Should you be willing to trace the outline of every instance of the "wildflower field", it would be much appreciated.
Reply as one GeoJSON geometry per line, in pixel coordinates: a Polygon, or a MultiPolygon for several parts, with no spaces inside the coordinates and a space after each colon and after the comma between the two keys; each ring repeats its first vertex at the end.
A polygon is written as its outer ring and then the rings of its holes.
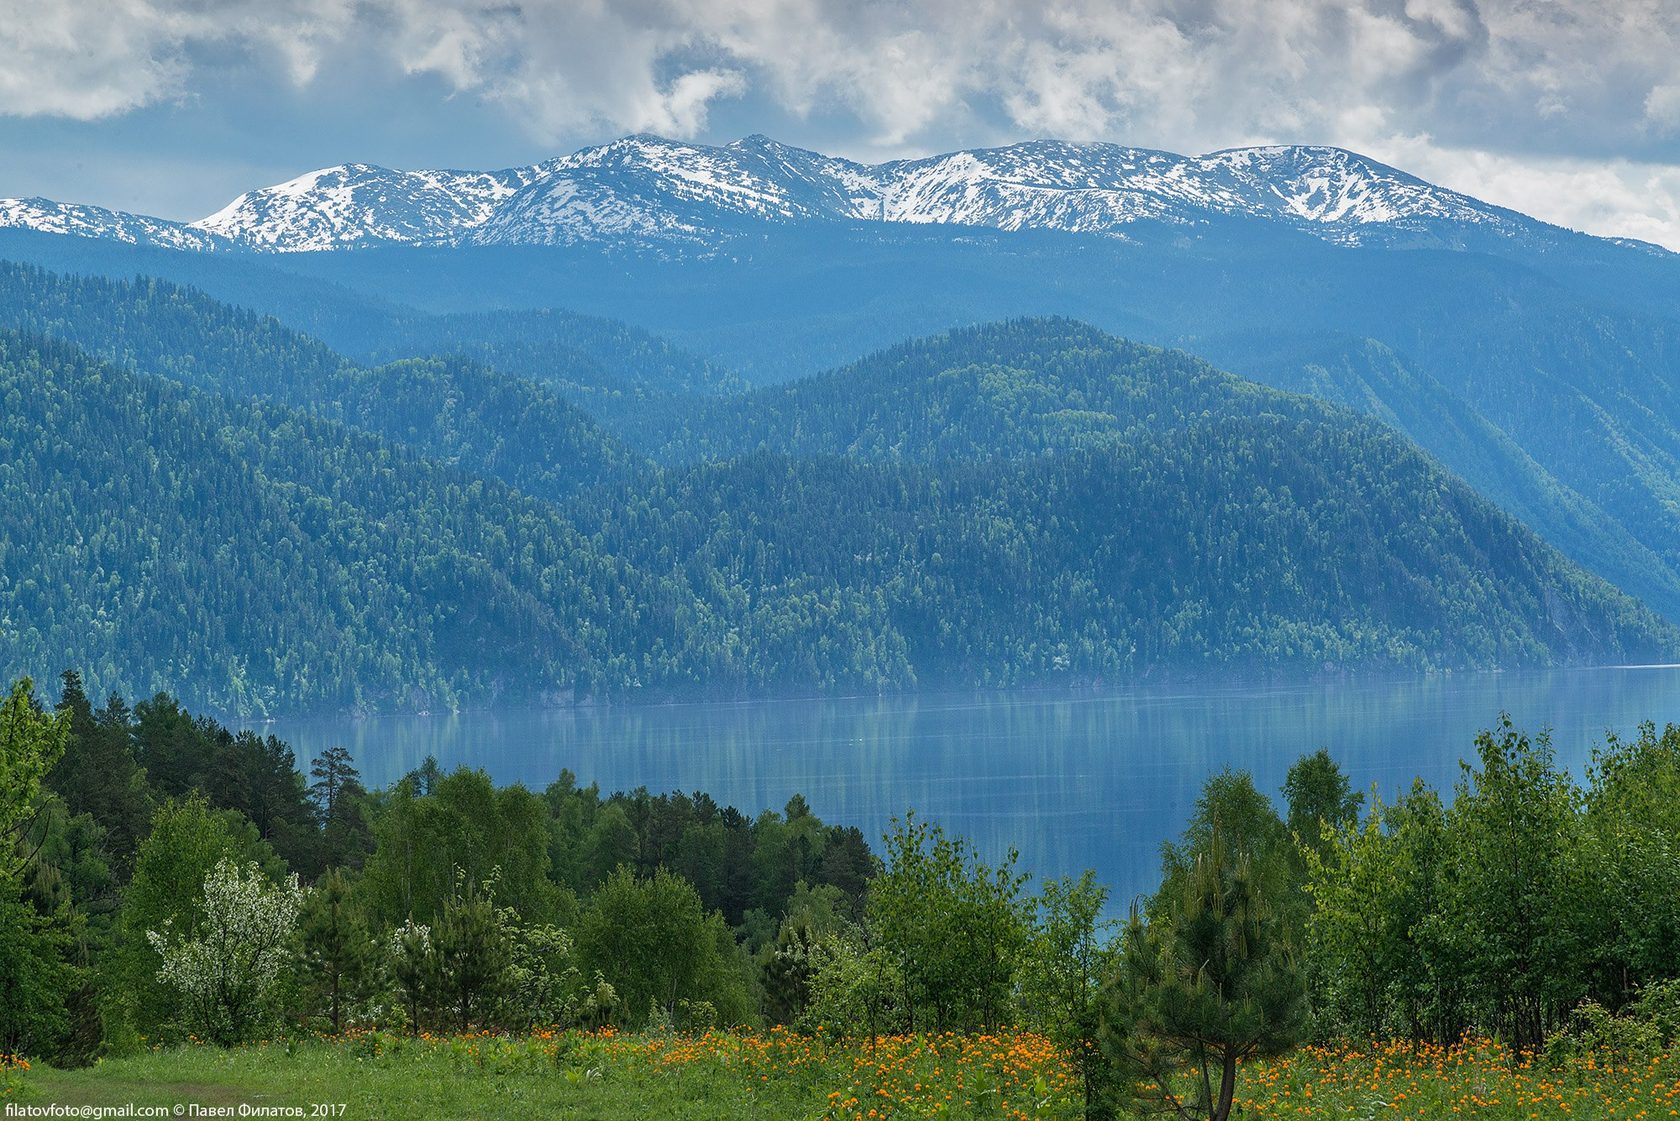
{"type": "MultiPolygon", "coordinates": [[[[1017,1033],[887,1037],[876,1041],[836,1040],[781,1031],[685,1035],[630,1035],[604,1031],[411,1038],[377,1031],[299,1042],[279,1041],[231,1050],[195,1045],[107,1060],[90,1069],[63,1071],[0,1058],[0,1100],[24,1104],[303,1107],[306,1115],[354,1118],[549,1117],[602,1121],[769,1118],[839,1121],[924,1118],[1071,1119],[1082,1116],[1079,1083],[1067,1058],[1041,1036],[1017,1033]]],[[[1653,1119],[1680,1115],[1680,1054],[1632,1060],[1590,1054],[1555,1063],[1515,1055],[1491,1041],[1468,1041],[1451,1049],[1403,1043],[1304,1049],[1246,1070],[1236,1115],[1247,1118],[1336,1118],[1653,1119]]]]}
{"type": "Polygon", "coordinates": [[[1240,1098],[1244,1116],[1280,1118],[1378,1118],[1413,1119],[1466,1117],[1508,1119],[1565,1118],[1639,1121],[1680,1115],[1680,1052],[1635,1058],[1597,1053],[1550,1062],[1538,1057],[1514,1055],[1496,1042],[1469,1040],[1451,1048],[1401,1042],[1337,1048],[1304,1047],[1285,1058],[1253,1068],[1240,1098]]]}

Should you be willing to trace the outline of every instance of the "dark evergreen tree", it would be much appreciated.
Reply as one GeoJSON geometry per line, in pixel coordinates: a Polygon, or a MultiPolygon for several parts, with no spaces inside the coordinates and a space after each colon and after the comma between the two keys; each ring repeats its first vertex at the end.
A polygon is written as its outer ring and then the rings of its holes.
{"type": "Polygon", "coordinates": [[[499,999],[512,965],[513,949],[510,933],[496,907],[493,882],[474,884],[458,871],[455,889],[446,901],[432,932],[432,947],[436,958],[438,997],[457,1029],[464,1032],[485,1019],[499,999]]]}
{"type": "Polygon", "coordinates": [[[72,1013],[89,979],[85,966],[77,960],[79,925],[67,905],[43,913],[22,895],[16,878],[0,873],[0,1053],[61,1057],[74,1028],[72,1013]]]}
{"type": "Polygon", "coordinates": [[[1197,849],[1171,895],[1147,919],[1135,909],[1123,935],[1121,958],[1102,1004],[1101,1046],[1118,1073],[1117,1086],[1132,1091],[1140,1105],[1173,1113],[1186,1120],[1228,1121],[1241,1063],[1281,1052],[1297,1043],[1307,1023],[1306,989],[1283,926],[1265,896],[1265,879],[1255,874],[1251,857],[1227,845],[1217,827],[1197,849]]]}
{"type": "Polygon", "coordinates": [[[809,1003],[812,971],[812,952],[815,939],[810,923],[801,917],[791,917],[783,922],[772,947],[767,947],[768,953],[763,962],[762,975],[766,1015],[775,1023],[792,1023],[809,1003]]]}
{"type": "Polygon", "coordinates": [[[57,710],[68,715],[70,731],[64,754],[46,781],[63,800],[71,815],[90,814],[104,831],[104,846],[119,873],[125,876],[132,867],[135,852],[149,824],[152,811],[151,790],[145,774],[135,758],[133,736],[126,705],[114,694],[98,714],[93,713],[78,673],[70,669],[62,675],[63,688],[57,710]]]}
{"type": "Polygon", "coordinates": [[[305,894],[298,923],[304,979],[312,1007],[323,1014],[334,1035],[342,1032],[348,1023],[350,1009],[366,994],[375,966],[375,948],[364,920],[351,895],[348,881],[342,870],[333,867],[305,894]]]}
{"type": "Polygon", "coordinates": [[[328,749],[311,764],[309,794],[320,831],[322,862],[325,868],[359,868],[373,844],[364,810],[367,794],[348,751],[339,745],[328,749]]]}

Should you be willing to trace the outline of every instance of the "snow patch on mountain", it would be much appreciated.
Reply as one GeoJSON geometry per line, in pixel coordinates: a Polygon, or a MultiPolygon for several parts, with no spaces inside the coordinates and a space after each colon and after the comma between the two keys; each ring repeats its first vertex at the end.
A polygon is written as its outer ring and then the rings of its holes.
{"type": "Polygon", "coordinates": [[[712,247],[759,226],[820,222],[873,222],[1115,234],[1140,221],[1193,226],[1221,217],[1244,217],[1292,225],[1332,241],[1358,245],[1396,232],[1425,233],[1431,224],[1478,224],[1518,235],[1536,224],[1340,149],[1317,147],[1250,147],[1195,157],[1115,145],[1041,141],[871,166],[751,136],[724,146],[692,145],[639,134],[530,167],[495,173],[399,172],[360,164],[328,169],[245,196],[196,226],[258,249],[302,251],[380,244],[559,245],[593,242],[623,242],[712,247]]]}
{"type": "Polygon", "coordinates": [[[1199,162],[1228,171],[1253,196],[1269,191],[1289,214],[1309,222],[1341,227],[1426,221],[1476,223],[1523,220],[1521,216],[1453,192],[1340,148],[1275,146],[1232,150],[1204,157],[1199,162]]]}

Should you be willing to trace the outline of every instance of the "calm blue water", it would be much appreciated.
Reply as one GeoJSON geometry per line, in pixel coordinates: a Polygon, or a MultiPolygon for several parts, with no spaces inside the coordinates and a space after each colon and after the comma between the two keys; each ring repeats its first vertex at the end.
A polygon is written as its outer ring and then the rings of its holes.
{"type": "Polygon", "coordinates": [[[1161,841],[1177,836],[1207,775],[1227,766],[1251,771],[1263,790],[1276,794],[1291,763],[1302,753],[1327,746],[1359,786],[1394,795],[1418,776],[1449,791],[1477,733],[1507,710],[1523,729],[1551,728],[1559,760],[1580,774],[1607,729],[1630,735],[1643,719],[1680,722],[1680,666],[1427,677],[1422,679],[1285,686],[1158,686],[1088,693],[1021,693],[674,705],[599,709],[274,722],[267,730],[290,741],[304,760],[335,744],[349,748],[369,785],[389,784],[433,753],[445,767],[482,766],[500,783],[522,782],[540,791],[565,767],[606,789],[701,790],[751,813],[781,806],[798,791],[824,820],[860,826],[873,842],[891,818],[911,808],[974,840],[993,859],[1016,847],[1024,870],[1056,876],[1091,868],[1112,888],[1114,911],[1155,885],[1161,841]]]}

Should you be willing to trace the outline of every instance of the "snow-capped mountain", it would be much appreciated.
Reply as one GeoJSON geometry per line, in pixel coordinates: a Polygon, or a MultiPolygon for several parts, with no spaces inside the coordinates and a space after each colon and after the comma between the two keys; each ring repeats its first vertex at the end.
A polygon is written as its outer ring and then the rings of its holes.
{"type": "Polygon", "coordinates": [[[447,244],[486,221],[538,172],[533,168],[489,172],[435,171],[398,171],[367,164],[352,164],[315,171],[278,185],[245,193],[217,213],[192,224],[193,228],[225,237],[253,248],[290,251],[338,249],[384,243],[447,244]]]}
{"type": "Polygon", "coordinates": [[[788,223],[855,219],[878,199],[879,187],[867,167],[784,146],[759,136],[718,147],[682,144],[646,136],[634,136],[538,165],[528,184],[484,223],[461,238],[471,244],[560,244],[611,238],[708,242],[757,222],[788,223]]]}
{"type": "Polygon", "coordinates": [[[1328,147],[1278,147],[1237,149],[1196,157],[1118,146],[1037,142],[892,164],[879,169],[884,220],[1113,234],[1140,220],[1189,225],[1216,217],[1245,217],[1281,222],[1338,242],[1354,244],[1431,224],[1534,225],[1530,220],[1407,175],[1355,153],[1328,147]]]}
{"type": "Polygon", "coordinates": [[[585,242],[714,247],[755,229],[810,223],[898,223],[1121,235],[1140,221],[1190,227],[1232,218],[1282,224],[1341,244],[1456,244],[1468,230],[1498,238],[1524,238],[1552,227],[1432,184],[1343,149],[1301,146],[1236,149],[1195,157],[1115,145],[1044,141],[873,165],[829,157],[755,136],[721,146],[686,144],[649,136],[633,136],[526,168],[490,172],[393,170],[359,163],[324,169],[244,195],[205,219],[187,225],[35,200],[0,200],[0,224],[203,250],[231,246],[270,252],[318,251],[385,245],[553,245],[585,242]]]}
{"type": "Polygon", "coordinates": [[[84,205],[60,203],[40,198],[0,199],[0,229],[21,229],[47,233],[109,239],[130,244],[179,249],[201,250],[234,247],[215,236],[179,223],[84,205]]]}

